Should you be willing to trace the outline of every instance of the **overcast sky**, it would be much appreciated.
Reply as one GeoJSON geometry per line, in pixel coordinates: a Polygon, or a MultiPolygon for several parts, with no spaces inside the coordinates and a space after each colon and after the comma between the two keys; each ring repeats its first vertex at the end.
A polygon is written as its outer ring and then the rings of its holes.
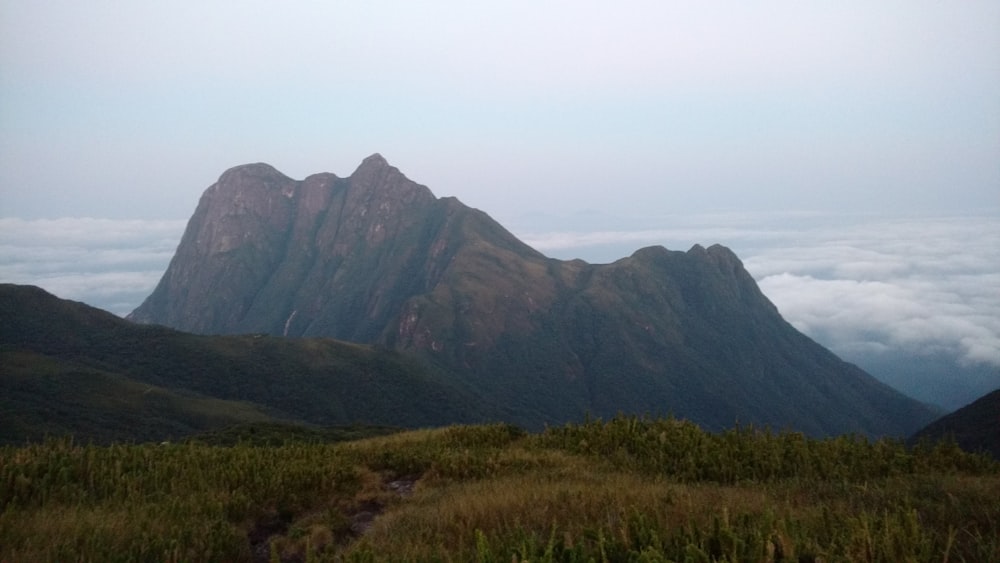
{"type": "Polygon", "coordinates": [[[296,179],[322,170],[348,176],[365,156],[377,152],[440,195],[453,195],[504,220],[526,210],[572,209],[700,211],[706,209],[867,209],[892,213],[996,208],[1000,203],[1000,2],[991,1],[763,2],[466,2],[54,1],[4,0],[0,13],[0,215],[28,218],[73,216],[170,219],[188,217],[202,191],[230,166],[264,160],[296,179]]]}
{"type": "Polygon", "coordinates": [[[651,243],[684,250],[694,243],[724,243],[737,251],[768,296],[794,325],[844,356],[889,350],[894,358],[941,350],[954,362],[931,375],[946,378],[974,367],[980,381],[960,384],[948,407],[1000,383],[1000,36],[1000,1],[686,2],[457,2],[64,1],[0,0],[0,281],[29,283],[124,314],[136,306],[158,281],[202,192],[232,165],[263,161],[297,179],[321,171],[347,176],[371,153],[379,152],[412,179],[487,212],[548,255],[610,261],[651,243]]]}

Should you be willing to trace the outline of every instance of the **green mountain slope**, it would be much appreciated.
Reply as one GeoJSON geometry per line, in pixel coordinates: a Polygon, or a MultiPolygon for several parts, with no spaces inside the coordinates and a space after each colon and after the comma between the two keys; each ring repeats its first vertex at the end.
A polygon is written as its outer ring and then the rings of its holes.
{"type": "Polygon", "coordinates": [[[914,434],[910,441],[914,443],[924,440],[936,441],[944,439],[952,440],[963,449],[972,452],[985,452],[1000,460],[1000,388],[955,411],[936,420],[914,434]]]}
{"type": "Polygon", "coordinates": [[[155,441],[180,438],[201,431],[238,424],[272,422],[277,414],[252,403],[216,399],[180,390],[172,390],[131,379],[117,373],[90,368],[75,362],[28,352],[2,351],[0,355],[0,431],[0,443],[14,444],[39,441],[47,437],[72,435],[83,441],[106,443],[117,441],[155,441]]]}
{"type": "Polygon", "coordinates": [[[161,439],[233,423],[284,419],[324,425],[363,423],[412,427],[488,419],[495,414],[472,394],[446,382],[446,378],[397,353],[326,339],[284,339],[253,335],[215,337],[186,334],[159,326],[137,325],[80,303],[58,299],[38,288],[5,284],[0,285],[0,382],[4,422],[3,438],[9,442],[70,429],[80,436],[99,440],[124,439],[161,439]]]}

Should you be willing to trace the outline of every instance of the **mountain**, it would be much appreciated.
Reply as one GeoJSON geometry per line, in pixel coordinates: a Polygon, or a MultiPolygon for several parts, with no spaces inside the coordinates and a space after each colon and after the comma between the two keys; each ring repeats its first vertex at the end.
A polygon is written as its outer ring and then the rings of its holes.
{"type": "Polygon", "coordinates": [[[911,437],[910,442],[917,443],[923,440],[937,441],[944,439],[951,439],[964,450],[972,452],[985,452],[1000,460],[1000,388],[929,424],[911,437]]]}
{"type": "Polygon", "coordinates": [[[48,435],[73,434],[82,439],[100,442],[169,439],[237,424],[289,421],[329,426],[358,423],[415,427],[487,420],[497,417],[472,394],[421,364],[394,352],[327,339],[281,339],[261,335],[217,336],[192,335],[159,326],[138,325],[84,304],[60,299],[36,287],[0,284],[0,431],[0,443],[21,443],[48,435]]]}
{"type": "Polygon", "coordinates": [[[129,319],[204,334],[262,333],[293,337],[328,337],[378,346],[425,360],[488,399],[507,421],[534,427],[582,418],[586,414],[605,417],[621,412],[673,414],[717,430],[739,422],[796,429],[816,436],[855,432],[871,435],[907,435],[935,417],[931,411],[835,356],[785,322],[732,252],[721,246],[696,246],[684,253],[651,246],[608,265],[550,259],[523,243],[484,213],[413,182],[377,154],[367,158],[347,179],[323,172],[296,182],[264,163],[231,168],[204,193],[162,280],[129,319]]]}

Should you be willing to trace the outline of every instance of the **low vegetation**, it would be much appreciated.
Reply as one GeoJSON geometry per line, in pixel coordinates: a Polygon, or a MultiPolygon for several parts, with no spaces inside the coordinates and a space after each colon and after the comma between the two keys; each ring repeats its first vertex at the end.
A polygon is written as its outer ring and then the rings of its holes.
{"type": "Polygon", "coordinates": [[[182,443],[87,445],[64,439],[0,450],[0,561],[756,561],[998,561],[1000,550],[1000,465],[984,456],[966,453],[949,443],[924,444],[909,448],[897,441],[842,437],[822,440],[746,427],[713,435],[686,421],[619,417],[528,433],[509,425],[460,426],[398,433],[329,444],[321,434],[291,435],[279,446],[239,438],[249,431],[182,443]]]}
{"type": "Polygon", "coordinates": [[[37,288],[0,283],[0,369],[0,444],[21,445],[51,437],[73,435],[84,441],[100,443],[177,440],[199,432],[220,430],[234,424],[303,423],[324,426],[364,423],[391,426],[422,427],[496,419],[470,392],[450,383],[422,363],[392,351],[328,339],[283,339],[260,335],[208,336],[187,334],[156,326],[137,325],[83,304],[58,299],[37,288]]]}

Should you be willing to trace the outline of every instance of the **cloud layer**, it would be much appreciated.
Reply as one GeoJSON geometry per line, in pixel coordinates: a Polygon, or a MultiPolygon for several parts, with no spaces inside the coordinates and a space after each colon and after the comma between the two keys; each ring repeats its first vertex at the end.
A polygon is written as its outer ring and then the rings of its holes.
{"type": "Polygon", "coordinates": [[[0,282],[37,285],[60,297],[84,302],[120,315],[128,314],[151,292],[162,275],[178,244],[186,222],[174,220],[143,221],[82,218],[66,218],[50,220],[26,220],[0,217],[0,282]]]}
{"type": "MultiPolygon", "coordinates": [[[[670,216],[632,220],[603,217],[596,212],[573,218],[533,216],[513,230],[527,243],[553,257],[605,262],[627,256],[642,246],[657,245],[684,250],[695,244],[722,243],[735,250],[764,292],[790,323],[822,344],[914,396],[955,408],[1000,384],[1000,220],[991,216],[974,216],[881,220],[870,217],[807,213],[670,216]],[[547,231],[529,226],[603,224],[609,229],[547,231]]],[[[63,298],[78,300],[125,316],[151,292],[169,264],[186,222],[66,218],[53,220],[0,219],[0,281],[38,285],[63,298]]]]}

